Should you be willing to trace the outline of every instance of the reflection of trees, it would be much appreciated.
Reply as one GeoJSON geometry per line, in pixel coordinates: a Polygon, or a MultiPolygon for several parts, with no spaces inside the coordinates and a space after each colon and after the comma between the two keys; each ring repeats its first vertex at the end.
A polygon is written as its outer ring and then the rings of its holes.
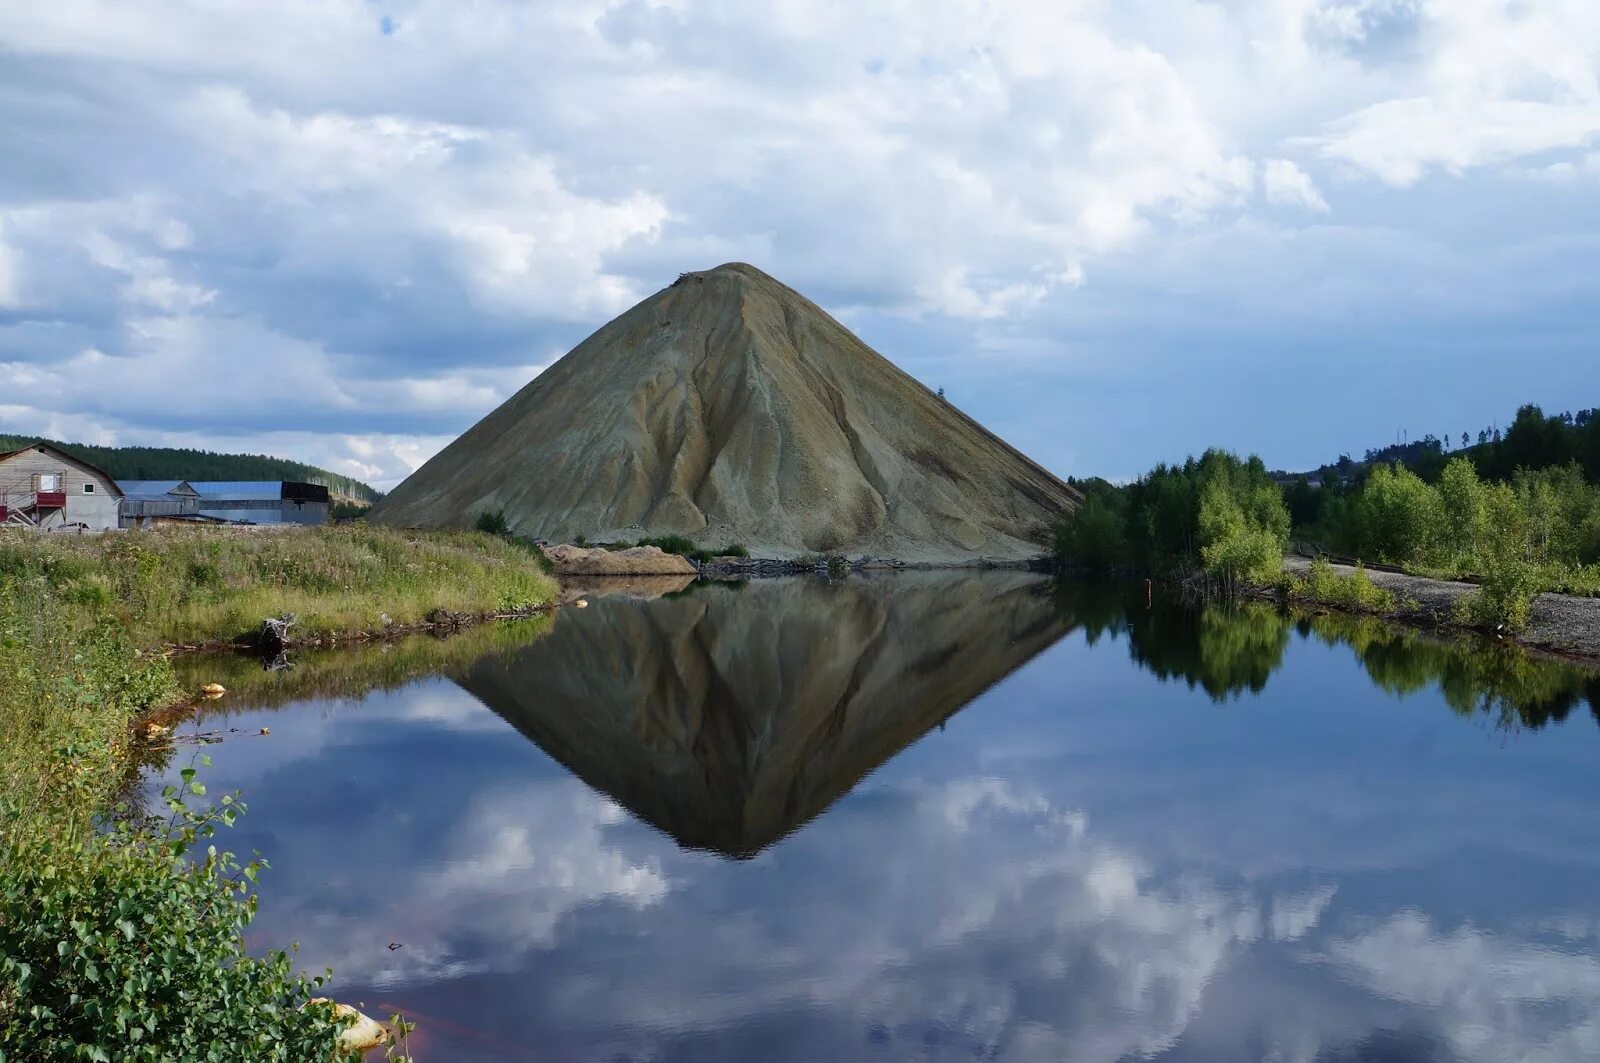
{"type": "Polygon", "coordinates": [[[1292,617],[1266,604],[1193,604],[1158,597],[1153,608],[1146,608],[1143,586],[1112,582],[1060,581],[1055,601],[1064,618],[1082,629],[1091,645],[1103,637],[1128,638],[1130,658],[1162,679],[1180,679],[1218,701],[1263,690],[1269,676],[1280,666],[1292,627],[1331,646],[1348,645],[1377,687],[1399,696],[1436,686],[1452,709],[1464,716],[1489,715],[1499,726],[1537,728],[1562,719],[1585,704],[1600,723],[1600,674],[1556,659],[1534,656],[1514,646],[1473,639],[1446,640],[1372,618],[1340,614],[1292,617]]]}
{"type": "Polygon", "coordinates": [[[1435,685],[1453,710],[1464,716],[1485,715],[1494,718],[1498,726],[1538,728],[1563,719],[1585,703],[1600,723],[1600,675],[1553,658],[1536,657],[1511,645],[1471,640],[1441,640],[1365,617],[1330,614],[1301,619],[1300,629],[1331,645],[1349,644],[1376,685],[1394,694],[1408,694],[1435,685]]]}
{"type": "Polygon", "coordinates": [[[1246,693],[1259,693],[1280,664],[1289,640],[1290,621],[1273,608],[1251,604],[1230,605],[1210,603],[1195,608],[1166,598],[1147,610],[1142,589],[1121,584],[1063,581],[1057,589],[1057,604],[1068,620],[1082,627],[1091,645],[1104,634],[1127,635],[1131,659],[1163,679],[1180,679],[1193,688],[1200,687],[1216,702],[1246,693]]]}

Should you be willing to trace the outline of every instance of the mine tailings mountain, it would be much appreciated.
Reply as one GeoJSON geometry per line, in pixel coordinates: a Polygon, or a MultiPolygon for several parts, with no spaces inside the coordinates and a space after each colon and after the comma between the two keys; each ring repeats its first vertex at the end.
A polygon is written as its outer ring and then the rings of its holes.
{"type": "Polygon", "coordinates": [[[1028,558],[1045,554],[1054,523],[1080,500],[1074,490],[872,350],[815,304],[751,265],[731,264],[684,276],[608,323],[415,472],[373,510],[372,520],[410,527],[469,526],[484,512],[503,512],[513,533],[550,540],[611,542],[678,533],[709,549],[737,541],[759,557],[839,554],[934,562],[1028,558]]]}

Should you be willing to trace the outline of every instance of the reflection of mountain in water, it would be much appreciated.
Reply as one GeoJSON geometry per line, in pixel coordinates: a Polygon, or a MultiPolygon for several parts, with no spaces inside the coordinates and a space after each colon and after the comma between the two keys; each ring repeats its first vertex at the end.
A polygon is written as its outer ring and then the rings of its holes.
{"type": "Polygon", "coordinates": [[[870,771],[1060,638],[1068,630],[1052,605],[1050,580],[1024,573],[912,574],[880,579],[755,581],[738,590],[711,587],[676,599],[648,603],[602,598],[581,616],[564,618],[546,639],[518,651],[485,659],[459,675],[460,684],[567,767],[685,845],[737,856],[752,855],[818,815],[870,771]]]}

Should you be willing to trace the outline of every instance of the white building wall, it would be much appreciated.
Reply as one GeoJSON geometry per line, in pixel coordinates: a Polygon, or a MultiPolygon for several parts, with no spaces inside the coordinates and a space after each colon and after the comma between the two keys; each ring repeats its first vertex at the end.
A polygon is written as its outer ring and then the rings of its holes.
{"type": "Polygon", "coordinates": [[[47,530],[82,522],[92,531],[115,529],[119,527],[119,496],[114,482],[82,464],[47,449],[31,448],[0,461],[0,504],[9,504],[14,511],[24,496],[31,496],[36,489],[36,475],[56,475],[66,496],[64,511],[52,512],[45,526],[47,530]]]}

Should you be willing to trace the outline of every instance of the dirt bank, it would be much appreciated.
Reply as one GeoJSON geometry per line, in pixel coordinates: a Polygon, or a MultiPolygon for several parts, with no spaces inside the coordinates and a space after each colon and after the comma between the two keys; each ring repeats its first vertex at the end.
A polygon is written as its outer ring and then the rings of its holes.
{"type": "MultiPolygon", "coordinates": [[[[1600,599],[1544,593],[1535,600],[1528,629],[1513,637],[1520,645],[1566,656],[1600,659],[1600,599]]],[[[1366,574],[1373,584],[1393,592],[1400,605],[1397,619],[1434,626],[1457,627],[1454,610],[1457,602],[1479,590],[1475,585],[1368,569],[1366,574]]],[[[1301,557],[1288,557],[1284,569],[1303,578],[1310,570],[1311,560],[1301,557]]],[[[1333,565],[1335,572],[1346,574],[1354,571],[1352,567],[1333,565]]]]}

